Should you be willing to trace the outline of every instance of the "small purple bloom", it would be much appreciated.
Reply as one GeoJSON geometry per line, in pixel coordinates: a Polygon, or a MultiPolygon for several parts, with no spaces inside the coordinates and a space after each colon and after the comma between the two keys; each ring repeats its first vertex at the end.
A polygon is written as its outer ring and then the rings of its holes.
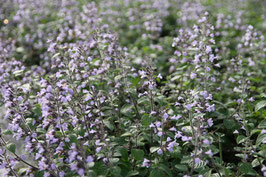
{"type": "Polygon", "coordinates": [[[162,150],[160,149],[159,148],[157,152],[159,156],[160,155],[162,154],[162,150]]]}

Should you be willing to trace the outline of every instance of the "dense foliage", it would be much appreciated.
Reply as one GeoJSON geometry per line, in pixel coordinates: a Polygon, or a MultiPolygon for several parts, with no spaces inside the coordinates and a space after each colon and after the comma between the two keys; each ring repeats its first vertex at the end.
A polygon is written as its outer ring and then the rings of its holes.
{"type": "Polygon", "coordinates": [[[266,109],[266,47],[265,43],[266,21],[266,5],[264,0],[225,0],[221,1],[207,0],[102,0],[95,1],[82,0],[0,0],[0,99],[4,112],[0,132],[0,167],[4,173],[0,176],[63,177],[85,176],[89,177],[100,176],[125,177],[136,176],[165,177],[193,176],[204,177],[266,176],[266,109]]]}

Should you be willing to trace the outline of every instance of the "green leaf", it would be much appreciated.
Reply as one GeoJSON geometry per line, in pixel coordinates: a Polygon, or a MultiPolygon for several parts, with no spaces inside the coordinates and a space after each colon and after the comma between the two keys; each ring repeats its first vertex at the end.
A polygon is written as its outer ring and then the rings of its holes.
{"type": "Polygon", "coordinates": [[[250,136],[251,136],[255,134],[260,133],[262,131],[259,129],[255,129],[251,130],[250,136]]]}
{"type": "Polygon", "coordinates": [[[71,134],[69,137],[70,141],[70,143],[77,143],[78,142],[77,137],[75,134],[71,134]]]}
{"type": "Polygon", "coordinates": [[[130,113],[132,110],[133,106],[134,105],[127,104],[123,105],[123,107],[121,109],[121,113],[125,115],[129,115],[127,114],[130,113]]]}
{"type": "Polygon", "coordinates": [[[153,153],[160,149],[160,147],[151,147],[150,150],[151,153],[153,153]]]}
{"type": "Polygon", "coordinates": [[[148,127],[152,122],[152,118],[148,115],[143,115],[142,120],[142,125],[146,127],[148,127]]]}
{"type": "Polygon", "coordinates": [[[123,160],[127,160],[128,158],[128,150],[126,148],[123,148],[119,149],[120,154],[121,152],[122,158],[123,160]]]}
{"type": "Polygon", "coordinates": [[[132,149],[131,153],[132,153],[133,158],[136,160],[143,160],[144,158],[144,151],[139,149],[132,149]]]}
{"type": "Polygon", "coordinates": [[[123,137],[127,137],[132,136],[132,133],[128,132],[125,132],[125,133],[120,136],[123,137]]]}
{"type": "Polygon", "coordinates": [[[114,126],[111,122],[112,121],[107,120],[103,120],[104,125],[112,131],[113,131],[115,127],[114,126]]]}
{"type": "Polygon", "coordinates": [[[243,142],[248,138],[242,135],[240,135],[239,137],[238,135],[236,142],[237,140],[237,144],[243,143],[243,142]]]}
{"type": "Polygon", "coordinates": [[[261,144],[262,142],[266,141],[266,133],[262,133],[264,134],[260,134],[257,138],[256,143],[257,146],[261,144]]]}
{"type": "Polygon", "coordinates": [[[12,73],[16,76],[16,77],[22,75],[23,74],[23,70],[17,70],[12,73]]]}
{"type": "Polygon", "coordinates": [[[153,169],[151,172],[149,177],[161,177],[165,176],[164,172],[162,171],[164,170],[158,169],[153,169]]]}
{"type": "Polygon", "coordinates": [[[19,54],[20,53],[24,52],[24,48],[22,47],[17,47],[16,50],[19,54]]]}
{"type": "Polygon", "coordinates": [[[6,130],[2,132],[4,133],[2,134],[7,135],[12,135],[13,134],[11,130],[6,130]]]}
{"type": "Polygon", "coordinates": [[[20,168],[18,172],[19,175],[21,176],[25,175],[25,174],[29,168],[20,168]]]}
{"type": "Polygon", "coordinates": [[[175,169],[176,168],[180,171],[188,171],[188,167],[185,165],[175,165],[175,169]]]}
{"type": "Polygon", "coordinates": [[[9,143],[8,145],[7,143],[7,148],[10,152],[15,153],[16,151],[16,145],[13,143],[9,143]]]}
{"type": "Polygon", "coordinates": [[[258,102],[255,107],[255,112],[259,111],[260,109],[266,106],[266,100],[261,100],[263,101],[258,102]]]}
{"type": "Polygon", "coordinates": [[[258,158],[257,158],[253,160],[252,163],[251,163],[253,168],[259,166],[261,162],[262,165],[264,160],[262,159],[260,159],[260,163],[258,158]]]}
{"type": "Polygon", "coordinates": [[[159,169],[163,170],[169,177],[172,177],[173,176],[171,171],[168,166],[164,165],[165,164],[160,164],[159,169]]]}
{"type": "Polygon", "coordinates": [[[37,171],[34,173],[34,177],[43,177],[44,173],[44,171],[37,171]]]}
{"type": "Polygon", "coordinates": [[[234,129],[236,125],[235,121],[231,119],[225,119],[223,122],[225,127],[228,129],[234,129]]]}
{"type": "Polygon", "coordinates": [[[210,170],[203,175],[206,177],[211,177],[212,173],[212,170],[210,170]]]}
{"type": "Polygon", "coordinates": [[[263,128],[261,129],[266,128],[266,119],[265,119],[263,120],[262,120],[258,126],[258,128],[263,128]]]}
{"type": "Polygon", "coordinates": [[[55,58],[59,56],[60,54],[61,53],[57,53],[53,55],[52,58],[55,58]]]}
{"type": "Polygon", "coordinates": [[[141,79],[139,78],[141,77],[135,77],[131,79],[132,86],[131,84],[132,88],[133,87],[137,86],[141,79]]]}
{"type": "Polygon", "coordinates": [[[137,171],[130,171],[127,175],[127,177],[135,176],[139,175],[139,172],[137,171]]]}
{"type": "Polygon", "coordinates": [[[121,170],[121,168],[117,166],[113,166],[115,167],[109,168],[111,174],[115,176],[120,176],[121,170]]]}
{"type": "Polygon", "coordinates": [[[255,170],[253,169],[251,164],[249,163],[241,163],[237,166],[239,166],[239,170],[244,174],[251,175],[256,175],[257,174],[255,170]]]}

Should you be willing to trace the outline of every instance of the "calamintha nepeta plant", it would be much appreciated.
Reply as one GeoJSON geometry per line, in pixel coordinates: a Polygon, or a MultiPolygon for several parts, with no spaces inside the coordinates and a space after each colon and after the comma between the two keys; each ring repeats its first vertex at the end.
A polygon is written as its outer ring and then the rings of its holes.
{"type": "Polygon", "coordinates": [[[264,8],[255,15],[249,7],[253,3],[260,3],[255,0],[251,2],[243,2],[238,10],[231,9],[230,4],[236,3],[224,1],[224,3],[204,1],[187,2],[171,0],[145,0],[129,1],[123,0],[86,2],[82,1],[48,1],[11,0],[0,2],[0,41],[0,100],[4,108],[0,132],[0,173],[6,176],[54,177],[95,176],[149,176],[153,177],[170,176],[221,176],[265,176],[266,171],[265,162],[265,86],[265,41],[262,23],[264,8]],[[253,22],[254,15],[258,22],[253,22]]]}

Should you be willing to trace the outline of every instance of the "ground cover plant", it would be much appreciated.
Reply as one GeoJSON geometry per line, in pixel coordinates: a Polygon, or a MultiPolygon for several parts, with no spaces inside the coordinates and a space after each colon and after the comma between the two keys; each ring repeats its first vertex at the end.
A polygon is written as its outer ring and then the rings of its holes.
{"type": "Polygon", "coordinates": [[[1,115],[0,134],[0,176],[59,177],[73,177],[77,176],[94,177],[99,176],[122,177],[138,176],[163,177],[205,177],[266,176],[266,109],[266,47],[265,43],[266,25],[266,3],[262,0],[225,0],[221,1],[205,0],[94,0],[0,0],[0,90],[1,115]]]}

